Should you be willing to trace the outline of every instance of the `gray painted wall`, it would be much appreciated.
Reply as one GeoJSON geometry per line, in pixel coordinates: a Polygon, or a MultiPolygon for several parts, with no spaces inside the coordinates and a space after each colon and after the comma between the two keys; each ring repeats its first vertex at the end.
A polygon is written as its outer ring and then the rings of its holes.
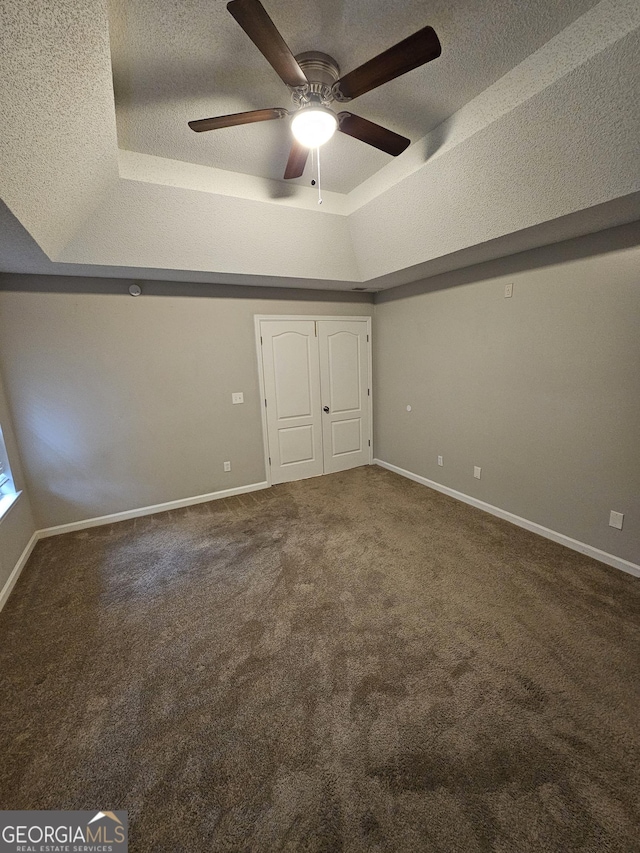
{"type": "Polygon", "coordinates": [[[23,492],[0,522],[0,592],[35,530],[35,526],[28,494],[25,488],[23,471],[2,381],[0,375],[0,422],[10,462],[15,486],[23,492]]]}
{"type": "Polygon", "coordinates": [[[0,280],[0,355],[37,525],[42,528],[264,481],[265,477],[253,314],[372,315],[371,297],[353,295],[199,286],[144,282],[144,295],[135,299],[127,294],[128,281],[5,275],[0,280]],[[245,404],[232,406],[231,393],[244,391],[245,404]],[[232,472],[223,472],[223,461],[231,460],[232,472]]]}
{"type": "MultiPolygon", "coordinates": [[[[377,295],[374,332],[375,456],[638,564],[640,560],[640,319],[640,236],[637,224],[524,253],[377,295]],[[611,508],[626,513],[621,533],[607,526],[611,508]],[[503,298],[506,282],[514,283],[513,298],[503,298]],[[482,465],[482,480],[473,479],[473,465],[482,465]],[[445,467],[437,467],[437,454],[444,455],[445,467]]],[[[146,282],[141,299],[125,295],[129,281],[62,277],[0,275],[0,357],[38,528],[263,481],[264,477],[253,320],[255,313],[371,315],[374,306],[359,295],[146,282]],[[231,391],[244,391],[246,404],[232,407],[231,391]],[[225,459],[233,461],[231,474],[222,472],[225,459]]],[[[9,530],[16,560],[35,526],[25,497],[0,526],[0,542],[6,554],[9,530]]],[[[4,399],[0,393],[0,412],[18,482],[22,474],[4,399]]]]}
{"type": "Polygon", "coordinates": [[[626,228],[531,252],[381,294],[376,299],[374,347],[375,453],[376,457],[630,561],[640,564],[640,248],[605,251],[630,236],[626,228]],[[625,513],[624,530],[618,531],[607,526],[611,509],[625,513]],[[504,284],[513,282],[513,298],[504,298],[504,284]],[[482,480],[473,479],[473,465],[482,466],[482,480]],[[590,247],[599,247],[604,253],[586,258],[590,247]],[[437,455],[444,456],[444,467],[437,467],[437,455]]]}

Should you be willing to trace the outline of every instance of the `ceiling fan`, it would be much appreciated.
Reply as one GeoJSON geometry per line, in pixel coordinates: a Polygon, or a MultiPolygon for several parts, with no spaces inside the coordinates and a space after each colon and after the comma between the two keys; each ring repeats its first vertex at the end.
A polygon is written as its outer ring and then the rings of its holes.
{"type": "Polygon", "coordinates": [[[263,121],[281,119],[293,114],[292,129],[294,138],[284,174],[285,179],[299,178],[303,173],[310,148],[316,148],[328,141],[337,129],[393,156],[397,156],[409,146],[410,140],[380,125],[346,111],[335,113],[330,106],[335,102],[347,102],[438,57],[441,53],[441,45],[433,28],[427,26],[342,77],[337,62],[326,54],[314,51],[293,55],[259,0],[230,0],[227,9],[271,65],[289,89],[296,109],[276,108],[261,109],[192,121],[188,123],[191,129],[198,132],[263,121]]]}

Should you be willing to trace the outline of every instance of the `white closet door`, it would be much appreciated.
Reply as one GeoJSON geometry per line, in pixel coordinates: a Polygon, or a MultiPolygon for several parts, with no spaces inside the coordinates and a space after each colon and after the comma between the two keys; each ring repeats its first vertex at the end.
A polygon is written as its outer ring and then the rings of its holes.
{"type": "Polygon", "coordinates": [[[272,479],[274,484],[316,476],[323,474],[322,429],[317,337],[314,321],[261,321],[262,354],[267,412],[268,439],[272,479]]]}
{"type": "Polygon", "coordinates": [[[323,409],[322,420],[324,473],[331,473],[367,464],[371,461],[369,448],[370,430],[368,388],[369,366],[366,322],[335,321],[318,321],[318,333],[322,404],[323,409]]]}

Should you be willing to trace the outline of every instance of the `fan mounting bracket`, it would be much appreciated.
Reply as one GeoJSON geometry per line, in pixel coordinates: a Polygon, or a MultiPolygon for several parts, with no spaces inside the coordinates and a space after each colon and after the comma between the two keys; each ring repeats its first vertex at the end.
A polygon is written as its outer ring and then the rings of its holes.
{"type": "Polygon", "coordinates": [[[332,99],[340,103],[346,103],[352,100],[352,98],[344,95],[341,90],[339,81],[336,81],[333,85],[331,91],[331,95],[332,99]]]}

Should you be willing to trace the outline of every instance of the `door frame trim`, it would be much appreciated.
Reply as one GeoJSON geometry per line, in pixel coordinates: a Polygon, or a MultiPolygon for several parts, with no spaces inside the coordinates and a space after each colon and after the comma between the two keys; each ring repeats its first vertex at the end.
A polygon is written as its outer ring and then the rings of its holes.
{"type": "Polygon", "coordinates": [[[368,385],[370,392],[368,398],[370,431],[369,464],[373,464],[373,397],[372,374],[372,316],[324,315],[283,315],[255,314],[254,323],[260,395],[262,433],[265,470],[265,479],[269,487],[273,486],[269,458],[268,428],[265,402],[265,387],[261,343],[261,321],[297,321],[366,322],[367,326],[368,344],[368,385]]]}

